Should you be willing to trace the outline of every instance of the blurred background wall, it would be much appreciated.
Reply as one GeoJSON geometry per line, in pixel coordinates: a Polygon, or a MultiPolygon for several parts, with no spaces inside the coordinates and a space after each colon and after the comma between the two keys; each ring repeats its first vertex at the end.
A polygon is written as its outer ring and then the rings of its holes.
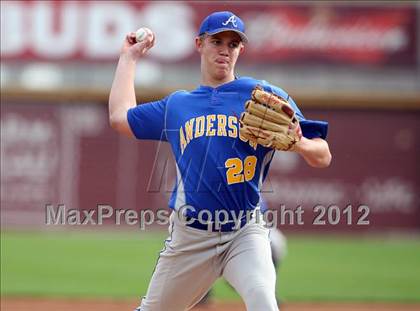
{"type": "Polygon", "coordinates": [[[1,222],[3,227],[45,228],[45,204],[65,204],[68,208],[93,209],[99,204],[107,204],[119,209],[164,208],[172,187],[174,170],[167,145],[151,142],[130,140],[113,132],[108,125],[107,100],[122,41],[126,33],[142,26],[150,27],[156,34],[156,44],[147,58],[139,62],[136,84],[138,103],[160,98],[177,89],[193,89],[199,82],[199,58],[194,49],[194,38],[200,23],[210,12],[218,10],[233,11],[244,19],[250,41],[237,66],[237,74],[267,80],[285,89],[295,100],[307,118],[330,121],[328,141],[334,157],[330,168],[322,170],[310,169],[301,158],[292,153],[277,152],[263,192],[270,208],[279,210],[282,205],[291,210],[301,205],[306,212],[305,226],[285,225],[286,231],[314,230],[321,232],[376,232],[420,229],[420,167],[419,163],[420,145],[420,45],[419,40],[420,16],[417,2],[280,2],[212,2],[72,1],[1,1],[1,222]],[[338,205],[341,217],[338,224],[318,227],[312,224],[317,214],[313,209],[318,204],[325,206],[338,205]],[[365,213],[359,206],[367,206],[369,225],[356,224],[365,213]],[[350,204],[352,208],[351,222],[342,212],[350,204]]]}

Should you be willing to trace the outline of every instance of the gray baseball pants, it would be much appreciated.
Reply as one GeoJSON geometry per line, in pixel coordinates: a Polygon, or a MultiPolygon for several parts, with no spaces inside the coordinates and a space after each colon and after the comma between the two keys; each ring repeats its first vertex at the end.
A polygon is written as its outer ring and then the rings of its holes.
{"type": "Polygon", "coordinates": [[[165,249],[161,252],[146,295],[142,301],[139,310],[144,311],[183,311],[191,308],[200,301],[217,279],[222,276],[233,286],[243,299],[248,311],[278,311],[275,295],[276,273],[272,262],[269,235],[269,230],[265,228],[262,222],[258,223],[255,218],[239,230],[231,232],[212,232],[189,227],[182,223],[176,213],[172,213],[170,220],[170,236],[165,242],[165,249]]]}

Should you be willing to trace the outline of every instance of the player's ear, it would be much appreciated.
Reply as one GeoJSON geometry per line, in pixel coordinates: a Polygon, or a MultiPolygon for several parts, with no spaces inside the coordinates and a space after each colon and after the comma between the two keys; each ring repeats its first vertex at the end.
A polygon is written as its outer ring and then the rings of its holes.
{"type": "Polygon", "coordinates": [[[195,43],[197,51],[200,52],[201,52],[201,51],[203,44],[203,39],[200,37],[196,37],[195,39],[195,43]]]}
{"type": "Polygon", "coordinates": [[[242,54],[244,52],[245,46],[241,41],[240,45],[240,49],[239,54],[242,54]]]}

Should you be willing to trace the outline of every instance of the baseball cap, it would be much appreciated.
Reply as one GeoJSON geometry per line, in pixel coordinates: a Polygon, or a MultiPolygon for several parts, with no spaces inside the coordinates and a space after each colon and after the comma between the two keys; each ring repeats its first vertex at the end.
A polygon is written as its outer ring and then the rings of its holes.
{"type": "Polygon", "coordinates": [[[206,17],[203,21],[200,27],[199,31],[199,35],[207,34],[212,35],[222,32],[227,31],[232,31],[236,32],[240,36],[242,41],[246,43],[249,40],[245,34],[245,26],[243,21],[237,16],[233,13],[228,11],[222,11],[220,12],[215,12],[206,17]]]}

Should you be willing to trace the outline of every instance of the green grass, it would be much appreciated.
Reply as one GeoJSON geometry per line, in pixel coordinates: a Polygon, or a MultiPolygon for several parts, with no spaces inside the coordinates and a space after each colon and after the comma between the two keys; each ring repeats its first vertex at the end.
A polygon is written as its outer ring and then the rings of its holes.
{"type": "MultiPolygon", "coordinates": [[[[62,232],[46,233],[2,232],[1,241],[1,295],[20,295],[66,297],[103,297],[124,298],[139,297],[145,293],[152,272],[159,252],[162,247],[165,235],[140,232],[133,233],[109,232],[62,232]]],[[[288,239],[289,253],[279,272],[278,279],[278,290],[282,299],[290,301],[378,301],[419,302],[420,274],[420,240],[399,240],[311,237],[292,237],[288,239]]],[[[217,281],[215,288],[215,297],[222,300],[239,299],[236,293],[222,281],[217,281]]]]}
{"type": "Polygon", "coordinates": [[[358,300],[369,301],[420,301],[419,289],[420,285],[420,240],[346,239],[318,239],[291,239],[290,244],[290,255],[285,262],[278,277],[280,290],[289,300],[343,300],[354,301],[358,300]]]}

